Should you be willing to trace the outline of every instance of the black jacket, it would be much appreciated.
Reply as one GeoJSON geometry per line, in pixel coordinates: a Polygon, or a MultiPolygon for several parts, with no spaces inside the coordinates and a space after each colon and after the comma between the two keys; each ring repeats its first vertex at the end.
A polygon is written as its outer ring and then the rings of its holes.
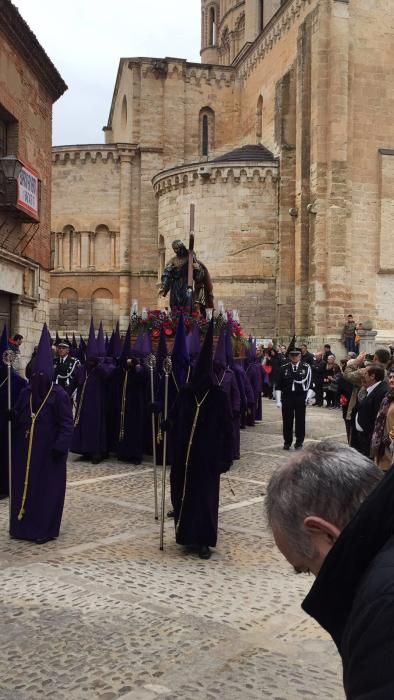
{"type": "Polygon", "coordinates": [[[282,399],[302,394],[306,396],[306,394],[310,386],[311,378],[311,371],[310,366],[302,361],[299,361],[297,370],[293,372],[293,366],[291,362],[281,366],[278,374],[278,378],[276,388],[282,391],[282,399]]]}
{"type": "Polygon", "coordinates": [[[369,436],[372,436],[376,419],[382,400],[387,392],[387,385],[384,381],[374,388],[372,392],[363,399],[357,406],[356,411],[358,423],[362,428],[364,433],[369,436]]]}
{"type": "Polygon", "coordinates": [[[333,638],[342,657],[344,689],[348,700],[393,700],[394,694],[394,468],[382,480],[362,505],[356,515],[342,532],[336,543],[327,556],[312,588],[302,605],[303,609],[316,620],[333,638]]]}

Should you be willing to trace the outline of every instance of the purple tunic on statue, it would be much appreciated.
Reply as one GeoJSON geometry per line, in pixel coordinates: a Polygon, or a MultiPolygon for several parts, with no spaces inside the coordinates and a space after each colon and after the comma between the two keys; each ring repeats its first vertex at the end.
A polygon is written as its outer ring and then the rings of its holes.
{"type": "Polygon", "coordinates": [[[232,413],[233,431],[233,444],[234,448],[233,459],[240,459],[240,420],[241,398],[235,373],[230,369],[220,370],[214,372],[214,378],[220,388],[225,392],[228,397],[232,413]]]}
{"type": "Polygon", "coordinates": [[[32,424],[30,406],[31,388],[27,387],[21,392],[15,407],[15,418],[12,424],[13,433],[12,448],[12,479],[11,522],[10,533],[12,537],[28,540],[36,540],[58,537],[63,510],[66,486],[66,462],[73,431],[73,423],[70,399],[62,387],[54,385],[36,420],[33,436],[28,483],[23,517],[20,521],[17,516],[21,511],[26,473],[30,430],[32,424]]]}
{"type": "Polygon", "coordinates": [[[77,406],[74,424],[74,432],[70,451],[77,454],[103,456],[108,452],[107,415],[107,382],[114,370],[113,364],[99,364],[89,371],[86,365],[79,367],[76,373],[78,383],[77,394],[77,406]]]}
{"type": "MultiPolygon", "coordinates": [[[[7,417],[8,405],[8,387],[7,374],[5,377],[0,375],[0,497],[8,495],[9,491],[8,458],[8,421],[7,417]]],[[[11,406],[14,407],[21,391],[26,387],[26,381],[12,369],[11,376],[11,406]]]]}

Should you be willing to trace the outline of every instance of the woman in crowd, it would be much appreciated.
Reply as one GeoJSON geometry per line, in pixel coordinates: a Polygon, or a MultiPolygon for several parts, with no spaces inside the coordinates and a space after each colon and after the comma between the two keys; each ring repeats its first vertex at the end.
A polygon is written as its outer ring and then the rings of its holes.
{"type": "Polygon", "coordinates": [[[338,382],[341,371],[335,360],[335,355],[330,354],[327,359],[323,375],[323,385],[327,407],[328,408],[335,408],[339,407],[338,382]]]}
{"type": "Polygon", "coordinates": [[[394,440],[394,367],[391,367],[388,371],[389,390],[383,400],[378,414],[376,420],[371,446],[372,454],[377,465],[382,471],[387,471],[393,464],[393,455],[392,448],[394,440]]]}

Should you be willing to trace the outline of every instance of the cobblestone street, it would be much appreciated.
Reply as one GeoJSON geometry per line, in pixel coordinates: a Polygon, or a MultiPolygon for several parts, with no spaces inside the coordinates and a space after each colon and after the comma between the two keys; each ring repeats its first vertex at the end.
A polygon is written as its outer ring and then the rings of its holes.
{"type": "MultiPolygon", "coordinates": [[[[60,539],[43,546],[9,540],[7,532],[8,504],[0,501],[0,700],[114,700],[205,699],[246,700],[254,698],[342,700],[341,665],[333,643],[299,606],[313,579],[305,575],[296,576],[276,550],[263,518],[264,485],[275,467],[286,457],[282,449],[280,413],[273,401],[264,401],[264,423],[242,433],[242,458],[231,471],[232,495],[226,475],[222,479],[218,546],[210,561],[203,561],[174,544],[173,521],[167,519],[164,552],[159,551],[159,526],[153,515],[152,467],[148,464],[132,467],[113,461],[96,466],[72,458],[69,465],[67,498],[60,539]]],[[[345,441],[341,411],[307,408],[307,439],[330,437],[345,441]]]]}

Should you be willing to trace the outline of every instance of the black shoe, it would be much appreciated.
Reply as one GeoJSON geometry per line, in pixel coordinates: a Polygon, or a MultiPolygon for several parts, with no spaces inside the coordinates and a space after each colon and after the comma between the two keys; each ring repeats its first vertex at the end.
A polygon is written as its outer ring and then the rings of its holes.
{"type": "Polygon", "coordinates": [[[303,443],[301,442],[296,442],[294,446],[294,449],[299,450],[297,449],[302,449],[303,445],[303,443]]]}
{"type": "Polygon", "coordinates": [[[175,516],[174,510],[169,510],[167,513],[167,518],[174,518],[175,516]]]}
{"type": "Polygon", "coordinates": [[[37,539],[35,540],[36,544],[41,545],[42,545],[48,542],[53,540],[55,538],[50,537],[46,537],[46,538],[37,539]]]}
{"type": "Polygon", "coordinates": [[[199,547],[199,558],[207,560],[210,559],[211,555],[211,551],[209,547],[204,545],[203,545],[199,547]]]}
{"type": "Polygon", "coordinates": [[[286,450],[290,450],[291,444],[285,443],[284,442],[283,449],[286,450]]]}
{"type": "Polygon", "coordinates": [[[101,455],[94,455],[91,460],[91,461],[93,465],[97,465],[97,464],[101,463],[102,459],[103,459],[101,455]]]}

